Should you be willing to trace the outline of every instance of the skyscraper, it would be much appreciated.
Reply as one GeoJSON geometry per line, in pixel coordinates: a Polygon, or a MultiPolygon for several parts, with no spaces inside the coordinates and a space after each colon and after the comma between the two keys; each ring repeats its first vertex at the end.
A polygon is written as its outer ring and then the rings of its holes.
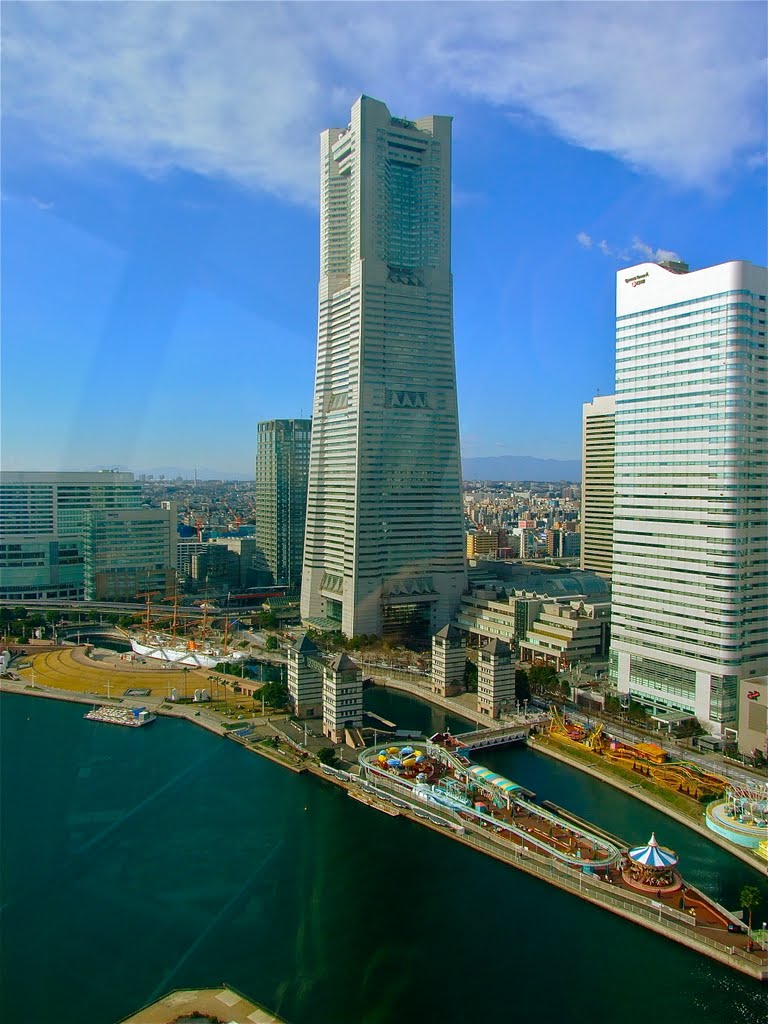
{"type": "Polygon", "coordinates": [[[321,252],[317,361],[301,610],[304,621],[348,634],[396,635],[435,632],[451,619],[465,584],[450,259],[451,118],[432,116],[415,121],[392,117],[384,103],[362,96],[353,107],[350,125],[325,131],[321,137],[321,252]]]}
{"type": "Polygon", "coordinates": [[[580,569],[596,572],[607,579],[611,578],[612,564],[614,488],[615,428],[616,396],[598,396],[592,402],[583,404],[582,457],[581,549],[580,569]]]}
{"type": "Polygon", "coordinates": [[[611,673],[619,688],[650,707],[692,713],[718,733],[735,724],[738,680],[764,675],[768,669],[768,371],[766,347],[766,300],[768,271],[746,262],[731,262],[686,274],[684,265],[643,264],[620,272],[617,278],[616,431],[611,673]]]}
{"type": "Polygon", "coordinates": [[[2,471],[0,475],[0,597],[5,599],[84,598],[84,538],[87,514],[90,510],[139,510],[141,503],[141,487],[130,473],[112,471],[88,472],[42,472],[2,471]]]}
{"type": "Polygon", "coordinates": [[[255,497],[256,539],[274,583],[292,588],[298,587],[301,577],[305,524],[311,421],[307,419],[267,420],[258,424],[255,497]]]}

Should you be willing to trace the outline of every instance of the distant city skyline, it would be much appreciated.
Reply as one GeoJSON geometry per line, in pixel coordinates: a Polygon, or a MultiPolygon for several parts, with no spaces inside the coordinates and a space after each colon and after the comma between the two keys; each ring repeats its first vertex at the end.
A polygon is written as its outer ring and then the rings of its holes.
{"type": "Polygon", "coordinates": [[[458,402],[463,459],[513,454],[559,459],[580,458],[582,403],[614,391],[614,276],[617,268],[678,254],[695,270],[737,258],[766,265],[764,8],[763,4],[646,4],[641,20],[632,4],[482,4],[463,4],[361,5],[310,4],[110,4],[94,19],[87,5],[10,4],[4,12],[2,466],[12,470],[87,469],[98,466],[211,468],[218,477],[251,476],[258,420],[307,417],[311,413],[316,339],[319,132],[326,124],[341,124],[359,94],[385,96],[394,115],[426,109],[454,117],[452,226],[458,402]]]}
{"type": "MultiPolygon", "coordinates": [[[[507,456],[467,457],[462,458],[463,481],[486,480],[528,480],[543,481],[565,480],[579,482],[581,474],[581,459],[547,459],[524,455],[509,455],[507,456]]],[[[176,465],[135,468],[127,465],[111,463],[110,464],[68,465],[55,472],[95,472],[106,470],[133,473],[137,480],[145,478],[150,482],[163,479],[171,481],[180,479],[191,483],[196,479],[201,482],[222,481],[227,480],[245,482],[254,481],[254,470],[227,473],[213,466],[195,467],[176,465]]]]}

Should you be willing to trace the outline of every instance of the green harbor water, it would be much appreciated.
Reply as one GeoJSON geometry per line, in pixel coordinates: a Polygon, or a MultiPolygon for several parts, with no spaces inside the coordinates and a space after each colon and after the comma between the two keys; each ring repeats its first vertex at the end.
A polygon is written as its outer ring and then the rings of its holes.
{"type": "MultiPolygon", "coordinates": [[[[138,731],[84,721],[84,707],[4,693],[0,699],[2,775],[2,880],[0,1021],[11,1024],[110,1024],[173,988],[215,986],[225,981],[295,1024],[357,1024],[407,1019],[425,1024],[520,1020],[580,1024],[621,1021],[765,1024],[768,1012],[764,986],[419,826],[369,810],[315,777],[298,776],[190,724],[166,718],[138,731]]],[[[483,754],[482,763],[638,845],[656,831],[660,842],[677,850],[685,877],[733,908],[743,884],[767,885],[759,873],[654,810],[540,754],[514,747],[483,754]]],[[[412,699],[377,689],[366,692],[366,706],[402,728],[457,731],[466,725],[412,699]]]]}

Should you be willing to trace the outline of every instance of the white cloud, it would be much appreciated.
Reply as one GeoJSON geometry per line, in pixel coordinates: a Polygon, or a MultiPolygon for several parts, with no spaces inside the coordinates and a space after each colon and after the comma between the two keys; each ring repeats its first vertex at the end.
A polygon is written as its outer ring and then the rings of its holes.
{"type": "Polygon", "coordinates": [[[632,243],[632,250],[641,254],[650,262],[661,262],[667,260],[680,261],[680,256],[675,252],[671,250],[659,248],[655,249],[645,243],[636,236],[632,243]]]}
{"type": "MultiPolygon", "coordinates": [[[[597,248],[603,255],[625,263],[637,259],[638,254],[646,261],[659,263],[666,260],[680,261],[681,257],[674,250],[650,246],[635,235],[630,245],[621,247],[610,244],[604,239],[597,243],[597,248]]],[[[585,248],[591,249],[594,243],[592,238],[585,232],[580,232],[577,236],[577,241],[585,248]]]]}
{"type": "Polygon", "coordinates": [[[50,156],[76,162],[103,157],[152,175],[177,167],[233,180],[301,201],[311,201],[316,191],[317,133],[326,126],[345,122],[350,104],[361,91],[383,98],[394,112],[415,116],[431,111],[450,112],[463,97],[487,102],[525,120],[535,119],[574,145],[608,153],[638,168],[692,186],[707,186],[735,167],[750,167],[764,151],[764,6],[734,3],[470,3],[427,4],[265,3],[13,3],[4,8],[4,114],[30,125],[50,156]]]}

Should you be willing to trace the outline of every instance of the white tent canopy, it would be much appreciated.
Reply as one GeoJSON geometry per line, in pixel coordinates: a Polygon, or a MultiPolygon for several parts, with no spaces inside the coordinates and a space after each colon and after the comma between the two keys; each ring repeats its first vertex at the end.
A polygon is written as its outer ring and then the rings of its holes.
{"type": "Polygon", "coordinates": [[[629,850],[629,856],[632,861],[653,868],[668,868],[677,864],[678,859],[672,851],[660,847],[653,832],[647,845],[629,850]]]}

